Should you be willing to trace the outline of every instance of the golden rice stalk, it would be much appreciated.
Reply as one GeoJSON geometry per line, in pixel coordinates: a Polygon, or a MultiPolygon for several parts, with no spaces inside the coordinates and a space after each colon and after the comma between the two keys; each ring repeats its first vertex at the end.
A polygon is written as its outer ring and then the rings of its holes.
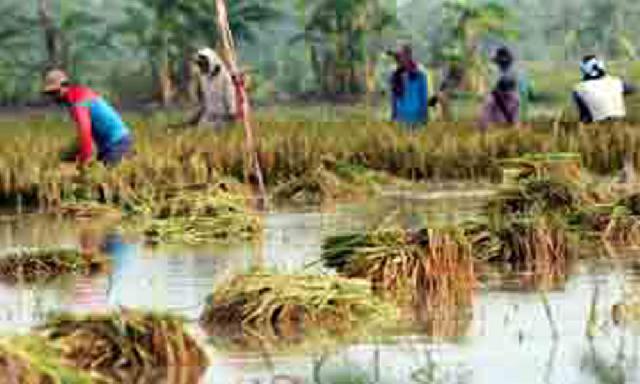
{"type": "Polygon", "coordinates": [[[397,228],[393,229],[378,230],[362,235],[353,235],[339,236],[325,240],[323,247],[323,259],[331,266],[337,267],[338,271],[350,277],[363,278],[371,281],[376,289],[391,293],[398,298],[408,296],[413,304],[418,307],[448,305],[455,307],[469,305],[475,285],[475,280],[471,248],[462,235],[453,230],[441,229],[423,229],[416,232],[397,228]]]}
{"type": "MultiPolygon", "coordinates": [[[[42,334],[55,345],[61,348],[63,357],[79,369],[98,373],[106,377],[113,378],[117,382],[130,382],[135,378],[139,380],[151,377],[162,381],[174,378],[182,378],[177,383],[197,382],[208,363],[208,358],[194,338],[185,331],[183,319],[172,316],[148,313],[123,309],[117,312],[84,316],[64,315],[53,319],[40,329],[42,334]]],[[[141,381],[151,383],[154,381],[141,381]]]]}

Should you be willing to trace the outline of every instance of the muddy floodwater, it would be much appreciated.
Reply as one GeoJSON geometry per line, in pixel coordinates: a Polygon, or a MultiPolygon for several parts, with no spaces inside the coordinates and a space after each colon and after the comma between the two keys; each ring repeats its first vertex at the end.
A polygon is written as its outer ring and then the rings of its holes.
{"type": "MultiPolygon", "coordinates": [[[[439,324],[444,332],[385,330],[364,340],[330,348],[289,351],[272,349],[259,352],[211,346],[212,363],[202,383],[453,383],[640,383],[640,297],[634,297],[634,292],[640,294],[640,250],[614,250],[593,246],[581,252],[586,256],[572,263],[563,275],[544,289],[531,283],[532,277],[496,270],[483,270],[474,296],[471,319],[461,324],[439,324]],[[624,319],[611,315],[620,303],[624,306],[624,319]]],[[[389,193],[384,197],[364,203],[314,209],[283,209],[265,215],[265,229],[261,240],[249,243],[189,248],[174,246],[150,247],[138,240],[89,222],[79,223],[35,215],[18,218],[4,217],[0,220],[0,247],[101,243],[112,259],[112,270],[107,274],[90,277],[72,277],[37,286],[0,284],[0,332],[13,332],[39,325],[48,314],[62,311],[87,312],[122,306],[173,312],[193,320],[190,327],[198,334],[197,319],[208,295],[231,275],[259,265],[281,272],[322,269],[319,259],[322,239],[328,235],[372,227],[387,220],[399,220],[408,225],[416,225],[423,220],[453,223],[481,212],[484,193],[473,196],[461,194],[426,196],[389,193]]]]}

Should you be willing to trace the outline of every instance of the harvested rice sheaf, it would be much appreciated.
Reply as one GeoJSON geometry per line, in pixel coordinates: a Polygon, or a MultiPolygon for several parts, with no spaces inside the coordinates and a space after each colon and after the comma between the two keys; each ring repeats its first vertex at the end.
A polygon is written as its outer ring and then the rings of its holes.
{"type": "Polygon", "coordinates": [[[83,316],[63,316],[53,319],[42,327],[42,334],[55,345],[61,348],[63,358],[82,370],[96,372],[117,382],[136,382],[153,383],[167,380],[172,383],[196,383],[208,363],[206,355],[192,336],[185,331],[183,319],[171,316],[123,310],[114,313],[83,316]]]}
{"type": "Polygon", "coordinates": [[[208,299],[206,307],[200,319],[201,324],[210,335],[218,337],[235,339],[240,342],[253,338],[272,341],[301,341],[302,337],[317,333],[327,333],[337,336],[341,336],[366,329],[366,325],[380,321],[395,319],[395,310],[373,295],[368,282],[331,276],[293,275],[277,275],[257,272],[252,274],[237,276],[219,287],[208,299]]]}
{"type": "Polygon", "coordinates": [[[335,268],[341,273],[350,277],[363,278],[371,281],[376,288],[387,292],[404,293],[409,295],[415,304],[433,303],[437,301],[446,301],[450,303],[469,303],[475,282],[473,268],[473,260],[470,245],[461,234],[454,230],[442,229],[407,230],[397,229],[377,230],[364,234],[354,234],[332,237],[324,240],[322,257],[327,266],[335,268]],[[439,297],[433,294],[438,293],[439,297]]]}
{"type": "Polygon", "coordinates": [[[152,242],[197,244],[222,241],[251,239],[259,233],[261,226],[258,216],[250,211],[243,197],[218,190],[214,191],[207,189],[202,191],[180,192],[170,197],[165,198],[161,203],[152,208],[152,219],[145,231],[147,238],[152,242]]]}
{"type": "Polygon", "coordinates": [[[500,195],[489,205],[498,207],[500,214],[533,214],[543,212],[557,212],[568,214],[576,209],[580,200],[574,191],[576,187],[568,183],[553,179],[528,179],[522,181],[516,186],[503,189],[500,195]]]}
{"type": "Polygon", "coordinates": [[[562,219],[552,216],[542,216],[507,219],[500,223],[491,225],[479,223],[466,226],[466,235],[471,241],[475,257],[483,260],[510,263],[520,265],[526,265],[540,259],[549,260],[565,260],[571,252],[571,235],[562,219]]]}
{"type": "Polygon", "coordinates": [[[249,240],[255,237],[261,228],[260,223],[257,217],[238,215],[227,215],[209,218],[205,217],[176,218],[159,220],[153,220],[150,226],[145,230],[145,234],[149,242],[154,243],[181,243],[194,245],[219,242],[249,240]]]}
{"type": "Polygon", "coordinates": [[[622,206],[619,206],[614,208],[610,216],[610,220],[602,235],[603,239],[612,244],[620,246],[636,246],[640,245],[640,218],[631,214],[627,208],[622,206]]]}
{"type": "Polygon", "coordinates": [[[46,340],[37,336],[31,336],[13,337],[0,340],[0,383],[33,384],[51,384],[55,383],[72,384],[89,384],[103,382],[89,374],[73,368],[62,360],[60,350],[48,344],[46,340]]]}
{"type": "Polygon", "coordinates": [[[107,268],[110,260],[105,256],[100,254],[86,254],[75,248],[17,248],[4,251],[0,256],[0,279],[11,283],[22,282],[28,283],[41,282],[67,274],[87,275],[101,271],[107,268]]]}
{"type": "Polygon", "coordinates": [[[478,260],[489,264],[482,264],[485,270],[494,270],[486,275],[481,272],[482,277],[489,279],[489,284],[497,283],[495,276],[508,277],[502,282],[506,284],[501,289],[547,290],[562,287],[566,282],[572,260],[578,257],[577,239],[568,229],[563,221],[556,218],[540,216],[542,217],[512,219],[498,224],[475,223],[466,225],[467,236],[472,244],[474,257],[478,260]]]}

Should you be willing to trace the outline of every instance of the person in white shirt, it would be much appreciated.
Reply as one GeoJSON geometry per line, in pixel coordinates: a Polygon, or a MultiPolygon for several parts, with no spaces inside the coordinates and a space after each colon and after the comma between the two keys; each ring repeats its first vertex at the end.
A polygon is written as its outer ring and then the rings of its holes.
{"type": "Polygon", "coordinates": [[[635,91],[634,87],[626,83],[620,78],[608,75],[603,62],[593,55],[589,55],[584,57],[580,65],[582,76],[582,81],[574,87],[573,97],[578,109],[581,122],[588,123],[621,120],[626,117],[626,110],[624,96],[635,91]]]}
{"type": "Polygon", "coordinates": [[[191,120],[189,121],[189,125],[205,126],[211,126],[217,129],[222,128],[237,119],[237,111],[236,90],[234,86],[233,79],[224,62],[214,50],[210,48],[203,48],[196,53],[194,60],[198,68],[199,76],[200,105],[198,110],[191,120]]]}

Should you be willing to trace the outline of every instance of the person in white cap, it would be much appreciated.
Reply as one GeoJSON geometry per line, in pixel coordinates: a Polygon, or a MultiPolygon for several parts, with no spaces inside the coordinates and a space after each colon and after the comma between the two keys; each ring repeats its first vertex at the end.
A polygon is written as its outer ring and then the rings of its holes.
{"type": "Polygon", "coordinates": [[[579,112],[581,122],[588,123],[622,120],[626,117],[626,109],[624,96],[635,91],[634,87],[626,83],[621,79],[607,74],[604,63],[594,55],[589,55],[584,57],[580,65],[580,69],[582,74],[582,80],[574,89],[573,96],[579,112]]]}
{"type": "Polygon", "coordinates": [[[222,128],[237,119],[236,92],[231,74],[218,54],[212,48],[203,48],[198,51],[194,57],[194,61],[198,68],[199,76],[200,105],[196,113],[189,121],[186,125],[205,126],[210,126],[216,129],[222,128]]]}

